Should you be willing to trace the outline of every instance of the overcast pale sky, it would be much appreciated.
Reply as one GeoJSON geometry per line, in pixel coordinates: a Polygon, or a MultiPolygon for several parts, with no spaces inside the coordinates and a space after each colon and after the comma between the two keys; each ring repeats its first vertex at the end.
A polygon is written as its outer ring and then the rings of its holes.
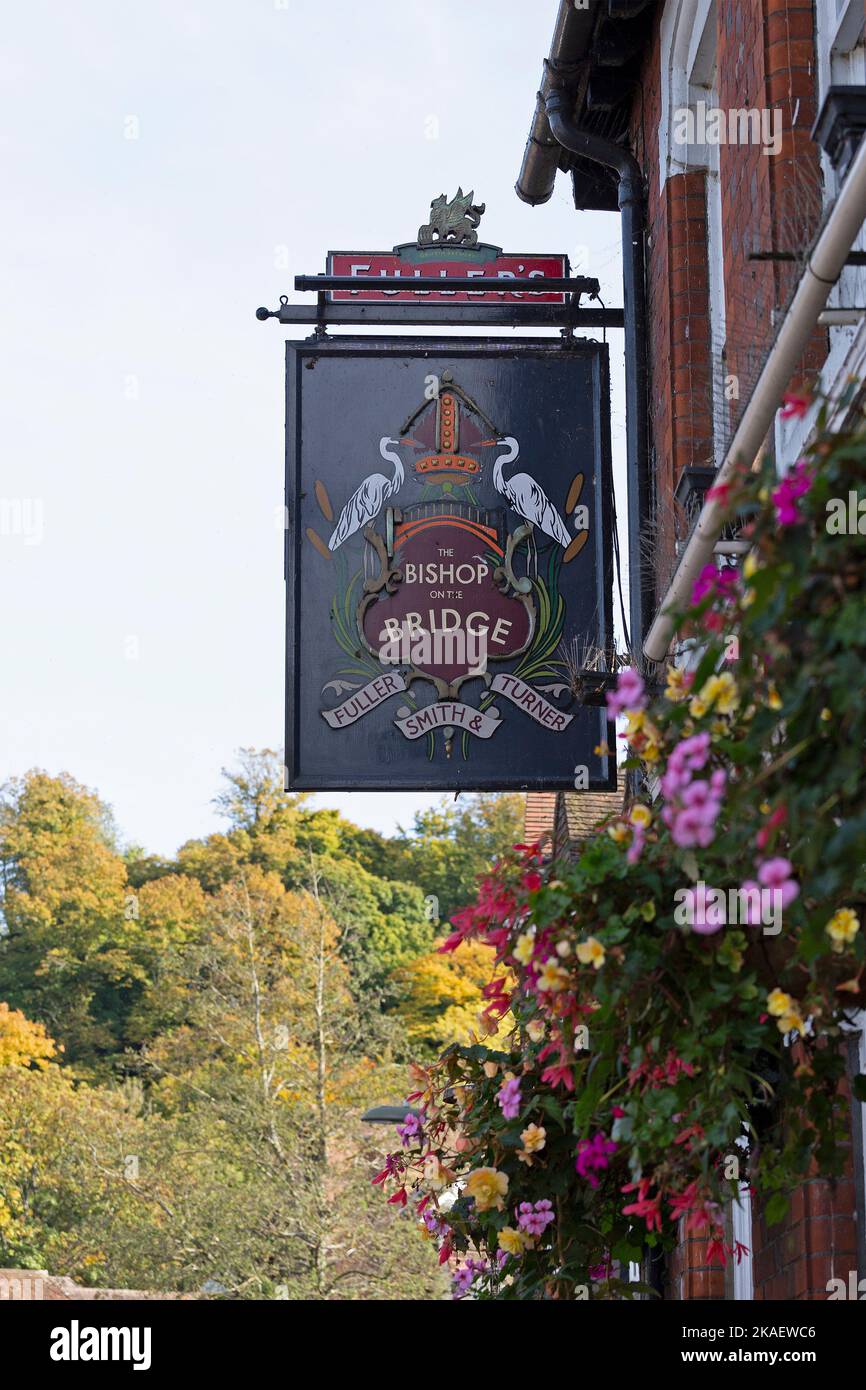
{"type": "MultiPolygon", "coordinates": [[[[328,248],[385,249],[414,237],[434,195],[462,186],[488,205],[481,236],[509,250],[568,252],[575,269],[599,276],[607,302],[620,304],[618,217],[575,213],[564,175],[549,205],[531,210],[513,192],[558,0],[328,0],[211,0],[197,5],[178,0],[28,0],[7,11],[0,74],[4,212],[0,228],[3,339],[0,348],[0,591],[3,597],[0,687],[0,780],[34,766],[68,771],[111,803],[124,838],[166,855],[186,839],[220,827],[211,800],[239,745],[281,747],[283,720],[283,339],[304,334],[254,320],[257,305],[275,307],[296,273],[322,270],[328,248]]],[[[317,797],[361,823],[390,831],[432,797],[358,793],[317,797]]],[[[614,457],[622,454],[621,333],[611,336],[614,377],[614,457]]]]}

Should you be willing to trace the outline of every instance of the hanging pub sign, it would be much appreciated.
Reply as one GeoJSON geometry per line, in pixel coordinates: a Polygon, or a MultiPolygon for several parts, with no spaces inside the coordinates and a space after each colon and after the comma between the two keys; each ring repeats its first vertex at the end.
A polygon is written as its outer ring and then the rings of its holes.
{"type": "MultiPolygon", "coordinates": [[[[287,346],[287,770],[290,789],[499,790],[614,787],[613,737],[603,706],[578,703],[572,677],[590,653],[612,649],[611,580],[612,527],[607,346],[593,340],[547,339],[319,336],[287,346]]],[[[470,196],[455,232],[471,240],[476,228],[470,196]]],[[[562,257],[520,257],[518,262],[558,262],[551,274],[562,274],[562,257]]],[[[442,250],[457,244],[443,222],[442,250]]]]}

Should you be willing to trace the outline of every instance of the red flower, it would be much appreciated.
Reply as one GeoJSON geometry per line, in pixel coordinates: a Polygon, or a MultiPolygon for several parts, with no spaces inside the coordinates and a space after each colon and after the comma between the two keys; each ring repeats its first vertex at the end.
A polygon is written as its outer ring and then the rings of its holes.
{"type": "Polygon", "coordinates": [[[651,1199],[648,1194],[651,1183],[651,1179],[645,1178],[636,1183],[631,1183],[622,1187],[620,1191],[627,1192],[637,1189],[638,1197],[637,1201],[622,1208],[623,1215],[635,1215],[645,1220],[648,1234],[654,1230],[661,1232],[661,1192],[651,1199]]]}
{"type": "Polygon", "coordinates": [[[783,400],[784,404],[780,411],[781,419],[802,418],[809,409],[811,402],[810,397],[802,393],[785,393],[783,400]]]}
{"type": "Polygon", "coordinates": [[[438,949],[438,953],[448,953],[457,949],[462,943],[464,939],[464,933],[458,930],[452,933],[438,949]]]}
{"type": "Polygon", "coordinates": [[[407,1195],[405,1187],[400,1187],[392,1196],[387,1199],[389,1204],[397,1204],[405,1207],[407,1203],[407,1195]]]}
{"type": "Polygon", "coordinates": [[[552,1087],[562,1085],[570,1092],[574,1090],[573,1067],[564,1065],[547,1067],[541,1074],[541,1081],[552,1087]]]}
{"type": "Polygon", "coordinates": [[[707,1263],[711,1265],[716,1259],[725,1267],[727,1263],[726,1247],[717,1233],[708,1243],[706,1255],[707,1263]]]}
{"type": "Polygon", "coordinates": [[[535,870],[531,870],[524,874],[522,882],[527,891],[533,892],[538,890],[542,884],[542,879],[539,873],[535,870]]]}

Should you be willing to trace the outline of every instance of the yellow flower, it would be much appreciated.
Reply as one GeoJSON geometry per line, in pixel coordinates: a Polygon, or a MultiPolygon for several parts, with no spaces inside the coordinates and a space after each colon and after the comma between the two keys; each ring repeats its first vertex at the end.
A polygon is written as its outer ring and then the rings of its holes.
{"type": "Polygon", "coordinates": [[[771,806],[769,802],[765,800],[766,801],[761,802],[759,806],[760,813],[765,816],[769,815],[771,811],[771,806]]]}
{"type": "Polygon", "coordinates": [[[824,707],[820,712],[820,718],[822,722],[830,722],[833,717],[832,712],[828,707],[824,707]]]}
{"type": "Polygon", "coordinates": [[[438,1190],[447,1185],[452,1175],[441,1163],[437,1155],[429,1154],[425,1160],[423,1174],[425,1185],[434,1190],[438,1190]]]}
{"type": "Polygon", "coordinates": [[[790,1012],[779,1018],[777,1024],[779,1031],[784,1034],[795,1030],[799,1035],[804,1035],[806,1026],[804,1021],[800,1015],[796,1012],[790,1012]]]}
{"type": "Polygon", "coordinates": [[[535,938],[533,932],[524,932],[518,938],[515,946],[513,950],[513,954],[522,966],[527,966],[531,959],[535,943],[535,938]]]}
{"type": "Polygon", "coordinates": [[[859,918],[851,908],[840,908],[826,924],[825,930],[831,939],[833,952],[842,953],[848,945],[852,943],[860,927],[859,918]]]}
{"type": "Polygon", "coordinates": [[[641,710],[636,709],[625,711],[626,717],[626,737],[630,741],[645,728],[646,721],[645,713],[641,710]]]}
{"type": "Polygon", "coordinates": [[[566,938],[557,941],[555,948],[557,955],[562,959],[568,958],[572,952],[571,942],[566,938]]]}
{"type": "Polygon", "coordinates": [[[545,1147],[546,1141],[546,1129],[532,1122],[527,1128],[522,1131],[520,1137],[524,1151],[528,1153],[536,1153],[545,1147]]]}
{"type": "Polygon", "coordinates": [[[753,552],[749,552],[743,564],[743,575],[745,579],[750,579],[757,573],[760,568],[757,558],[753,552]]]}
{"type": "Polygon", "coordinates": [[[768,688],[767,700],[767,704],[770,709],[777,711],[782,708],[783,702],[775,686],[771,683],[768,688]]]}
{"type": "Polygon", "coordinates": [[[658,743],[653,739],[649,739],[640,751],[642,759],[647,762],[655,762],[659,760],[660,754],[660,748],[658,743]]]}
{"type": "Polygon", "coordinates": [[[632,824],[641,826],[645,828],[651,824],[652,820],[652,815],[648,807],[640,803],[636,803],[631,809],[629,814],[629,818],[632,824]]]}
{"type": "Polygon", "coordinates": [[[716,710],[719,714],[726,715],[733,713],[739,705],[739,694],[734,677],[728,672],[711,676],[705,683],[700,693],[700,700],[704,702],[708,708],[714,705],[716,710]]]}
{"type": "Polygon", "coordinates": [[[688,693],[688,686],[686,682],[688,673],[678,668],[670,666],[667,669],[665,695],[667,699],[673,702],[678,702],[684,699],[688,693]]]}
{"type": "Polygon", "coordinates": [[[523,1233],[516,1229],[509,1227],[505,1227],[499,1232],[498,1243],[500,1249],[511,1255],[518,1256],[522,1254],[525,1247],[525,1242],[523,1233]]]}
{"type": "MultiPolygon", "coordinates": [[[[569,981],[568,972],[553,959],[549,959],[544,965],[538,978],[538,990],[556,992],[565,988],[569,981]]],[[[578,955],[580,948],[578,946],[578,955]]]]}
{"type": "Polygon", "coordinates": [[[508,1175],[492,1167],[482,1167],[472,1171],[466,1179],[465,1190],[467,1196],[474,1199],[477,1211],[484,1211],[494,1207],[501,1211],[504,1204],[502,1200],[508,1191],[509,1181],[508,1175]]]}
{"type": "Polygon", "coordinates": [[[594,937],[590,937],[587,941],[578,944],[576,950],[577,956],[581,964],[592,964],[597,971],[605,961],[605,950],[602,944],[594,937]]]}
{"type": "Polygon", "coordinates": [[[627,840],[629,836],[629,831],[627,826],[621,822],[618,821],[607,827],[607,832],[609,836],[615,843],[620,844],[627,840]]]}
{"type": "Polygon", "coordinates": [[[767,997],[767,1008],[769,1013],[776,1017],[780,1017],[790,1012],[794,1007],[794,1002],[789,995],[776,987],[767,997]]]}
{"type": "Polygon", "coordinates": [[[689,709],[691,715],[695,718],[700,719],[707,713],[708,707],[700,696],[694,696],[690,702],[689,709]]]}
{"type": "Polygon", "coordinates": [[[545,1025],[540,1019],[531,1019],[527,1025],[527,1032],[530,1038],[534,1043],[538,1043],[544,1038],[546,1030],[545,1025]]]}

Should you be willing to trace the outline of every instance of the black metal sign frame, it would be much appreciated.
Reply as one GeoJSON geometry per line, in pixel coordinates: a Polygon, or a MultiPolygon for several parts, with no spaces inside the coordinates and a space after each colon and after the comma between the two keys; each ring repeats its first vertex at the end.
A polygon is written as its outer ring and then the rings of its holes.
{"type": "MultiPolygon", "coordinates": [[[[287,516],[285,573],[287,582],[286,705],[286,764],[289,790],[351,790],[468,791],[580,789],[613,790],[617,784],[614,733],[602,706],[583,705],[569,690],[567,680],[533,685],[500,668],[493,690],[473,695],[460,700],[462,675],[451,684],[415,667],[364,687],[362,675],[351,679],[339,674],[340,660],[327,667],[329,646],[341,654],[322,628],[335,607],[327,586],[335,584],[336,554],[345,533],[355,547],[362,534],[377,553],[381,572],[351,594],[345,612],[361,615],[367,606],[398,591],[394,530],[406,527],[401,491],[389,507],[382,500],[365,530],[348,515],[361,490],[348,497],[363,472],[356,457],[330,461],[330,496],[322,468],[310,466],[311,438],[327,464],[331,412],[368,409],[371,417],[363,439],[379,429],[384,459],[392,457],[385,446],[399,441],[384,436],[405,435],[412,419],[421,418],[424,403],[406,421],[395,417],[395,402],[381,406],[374,363],[418,364],[413,379],[424,380],[424,368],[452,383],[447,390],[461,409],[485,422],[479,433],[510,433],[509,422],[517,418],[527,454],[505,472],[500,448],[497,486],[503,499],[512,484],[505,509],[511,521],[498,534],[502,566],[495,571],[496,589],[485,568],[492,601],[512,603],[501,631],[519,627],[524,609],[530,613],[531,566],[540,563],[558,576],[576,548],[587,540],[580,573],[594,577],[595,590],[589,617],[577,590],[570,590],[582,637],[609,653],[613,646],[612,593],[612,494],[608,352],[605,344],[587,340],[408,337],[344,337],[287,341],[286,488],[287,516]],[[578,436],[592,448],[583,452],[590,516],[586,537],[551,543],[543,533],[544,526],[562,527],[535,515],[535,527],[527,524],[527,492],[549,502],[536,477],[515,470],[530,468],[540,478],[540,454],[533,455],[529,406],[523,402],[512,417],[509,404],[520,376],[513,363],[531,363],[534,418],[569,414],[562,386],[568,375],[563,364],[571,364],[573,380],[585,383],[585,417],[561,436],[565,442],[578,436]],[[336,363],[352,364],[352,397],[335,394],[336,363]],[[554,411],[546,410],[538,393],[547,380],[560,382],[554,411]],[[506,415],[505,422],[489,419],[485,382],[490,380],[495,415],[506,415]],[[444,714],[435,729],[423,728],[427,710],[444,714]],[[437,696],[429,700],[430,684],[440,679],[437,696]],[[581,767],[587,769],[588,781],[575,780],[581,767]],[[413,689],[426,691],[421,702],[413,699],[413,689]],[[607,744],[612,751],[595,754],[595,746],[607,744]],[[517,550],[527,574],[517,571],[517,550]],[[478,399],[463,389],[468,381],[478,399]],[[337,509],[348,498],[337,521],[337,509]]],[[[561,458],[562,477],[552,476],[550,462],[543,480],[552,494],[564,493],[575,458],[561,458]]],[[[372,649],[360,650],[366,641],[362,616],[358,617],[358,658],[363,657],[369,673],[372,649]]],[[[444,469],[442,452],[415,463],[415,468],[444,469]]],[[[477,460],[448,458],[448,467],[479,468],[477,460]]],[[[481,473],[489,480],[496,453],[491,451],[481,473]]],[[[486,447],[507,442],[492,436],[478,443],[486,447]]],[[[476,518],[490,517],[482,506],[469,509],[476,518]]],[[[381,492],[387,476],[376,472],[377,484],[381,492]]],[[[453,486],[454,495],[462,495],[459,476],[453,486]]],[[[530,646],[525,633],[525,645],[514,649],[517,656],[530,646]]],[[[530,615],[529,634],[538,615],[530,615]]],[[[342,566],[349,544],[338,558],[342,566]]],[[[417,442],[402,437],[401,446],[417,442]]],[[[452,495],[439,485],[442,498],[452,495]]]]}

